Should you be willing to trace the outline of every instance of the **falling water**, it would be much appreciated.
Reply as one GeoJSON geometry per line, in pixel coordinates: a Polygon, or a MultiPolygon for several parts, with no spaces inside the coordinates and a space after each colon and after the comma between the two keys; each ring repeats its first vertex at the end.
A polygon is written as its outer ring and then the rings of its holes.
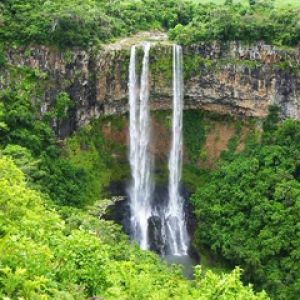
{"type": "Polygon", "coordinates": [[[173,51],[173,102],[172,141],[169,162],[169,191],[167,204],[165,207],[163,203],[158,203],[158,207],[152,203],[153,184],[151,180],[151,171],[152,159],[149,151],[150,139],[150,129],[151,127],[149,105],[149,59],[150,43],[143,44],[144,52],[140,81],[136,71],[136,47],[132,46],[130,59],[129,74],[130,138],[130,153],[129,157],[132,175],[132,182],[130,188],[131,230],[132,238],[139,242],[141,249],[152,249],[154,240],[149,241],[149,224],[151,224],[152,232],[157,233],[158,240],[161,245],[160,252],[169,255],[182,256],[187,254],[189,243],[189,238],[186,226],[184,208],[184,200],[180,193],[180,186],[182,166],[182,126],[183,96],[183,86],[182,69],[183,65],[182,50],[180,46],[174,44],[173,51]]]}
{"type": "Polygon", "coordinates": [[[130,117],[130,152],[129,156],[132,175],[132,183],[130,189],[131,226],[132,236],[140,245],[141,249],[148,249],[148,219],[151,214],[151,196],[152,192],[151,171],[151,156],[149,152],[150,136],[150,124],[149,99],[149,59],[150,43],[144,43],[144,53],[140,85],[138,83],[138,78],[136,72],[136,47],[132,45],[129,70],[129,95],[130,117]]]}
{"type": "Polygon", "coordinates": [[[172,129],[172,139],[171,150],[169,160],[169,200],[165,215],[166,223],[166,228],[167,244],[172,255],[186,255],[188,250],[189,238],[186,227],[184,209],[184,200],[180,193],[180,185],[182,166],[182,159],[183,155],[182,146],[183,142],[182,140],[183,94],[183,79],[182,68],[183,64],[182,49],[179,45],[173,45],[173,106],[172,129]]]}

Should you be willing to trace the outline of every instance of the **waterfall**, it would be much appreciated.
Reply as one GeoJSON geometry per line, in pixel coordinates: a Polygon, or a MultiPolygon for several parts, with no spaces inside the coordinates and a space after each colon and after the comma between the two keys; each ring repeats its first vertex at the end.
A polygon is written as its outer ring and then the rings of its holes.
{"type": "Polygon", "coordinates": [[[151,125],[149,107],[149,60],[150,44],[146,42],[143,46],[144,50],[144,54],[140,79],[140,84],[138,84],[138,77],[136,73],[136,47],[132,45],[131,52],[129,70],[129,104],[130,118],[129,116],[130,146],[129,157],[132,176],[132,181],[129,193],[130,193],[131,227],[132,237],[137,241],[142,249],[149,249],[148,238],[148,219],[151,214],[151,196],[152,192],[151,171],[151,164],[152,160],[149,152],[150,138],[150,129],[151,125]]]}
{"type": "Polygon", "coordinates": [[[189,238],[186,226],[184,208],[184,200],[180,193],[180,187],[183,151],[182,149],[183,145],[182,131],[183,115],[183,75],[182,71],[183,65],[182,48],[178,45],[173,45],[173,105],[172,128],[172,141],[169,162],[169,199],[165,217],[166,223],[166,233],[169,250],[173,255],[187,255],[189,242],[189,238]]]}
{"type": "Polygon", "coordinates": [[[137,241],[142,249],[151,249],[157,251],[162,254],[183,256],[187,254],[189,243],[189,237],[186,227],[184,207],[184,200],[180,193],[180,186],[182,166],[183,146],[182,136],[183,100],[183,76],[182,72],[183,64],[182,50],[180,46],[176,45],[173,46],[173,105],[172,128],[172,140],[169,161],[169,180],[167,201],[155,202],[152,195],[154,191],[151,176],[152,158],[149,151],[151,130],[151,126],[149,102],[149,61],[150,43],[143,44],[144,53],[141,74],[139,77],[136,70],[136,46],[132,46],[131,50],[129,70],[129,116],[130,146],[129,157],[131,169],[132,179],[129,191],[130,201],[131,220],[130,221],[132,238],[137,241]]]}

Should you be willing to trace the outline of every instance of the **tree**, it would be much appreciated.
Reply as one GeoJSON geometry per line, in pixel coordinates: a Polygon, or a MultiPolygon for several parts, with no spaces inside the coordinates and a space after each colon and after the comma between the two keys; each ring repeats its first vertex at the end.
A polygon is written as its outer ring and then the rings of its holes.
{"type": "Polygon", "coordinates": [[[236,155],[231,162],[225,162],[220,169],[216,170],[208,183],[200,188],[193,197],[197,218],[199,223],[196,238],[198,245],[206,246],[232,263],[240,265],[245,271],[243,278],[248,282],[252,282],[259,288],[264,288],[276,299],[295,299],[299,293],[298,279],[300,275],[300,269],[295,261],[299,259],[295,255],[300,247],[299,230],[297,226],[300,215],[300,184],[297,174],[299,164],[300,122],[293,120],[287,120],[280,125],[270,126],[269,121],[277,119],[271,115],[264,128],[271,132],[264,132],[264,136],[268,136],[272,133],[273,139],[265,139],[263,145],[256,145],[255,149],[236,155]]]}
{"type": "Polygon", "coordinates": [[[233,0],[225,0],[225,3],[224,4],[228,6],[232,5],[233,4],[233,0]]]}
{"type": "Polygon", "coordinates": [[[240,280],[240,270],[237,269],[230,274],[217,275],[211,272],[202,275],[199,266],[196,271],[196,277],[194,281],[188,281],[183,278],[179,269],[163,263],[158,256],[152,253],[140,250],[137,246],[130,244],[127,239],[115,225],[91,216],[85,212],[77,209],[53,207],[48,207],[50,199],[46,200],[43,195],[27,186],[24,175],[15,165],[11,159],[6,157],[0,157],[0,254],[0,297],[4,298],[45,299],[75,299],[85,299],[97,296],[106,299],[159,299],[166,300],[171,298],[186,299],[209,299],[216,296],[230,300],[236,299],[263,300],[268,299],[265,293],[254,294],[251,286],[243,286],[240,280]],[[58,210],[65,217],[64,221],[59,214],[58,210]]]}

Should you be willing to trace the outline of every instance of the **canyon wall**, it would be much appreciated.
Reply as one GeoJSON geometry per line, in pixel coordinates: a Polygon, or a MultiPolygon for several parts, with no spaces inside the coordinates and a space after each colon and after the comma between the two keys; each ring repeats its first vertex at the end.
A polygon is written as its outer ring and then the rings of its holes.
{"type": "MultiPolygon", "coordinates": [[[[259,43],[252,45],[243,45],[238,42],[230,43],[203,43],[183,48],[184,57],[185,109],[200,109],[242,116],[264,118],[268,113],[268,107],[275,104],[280,107],[282,117],[300,119],[300,49],[278,50],[274,47],[259,43]]],[[[43,114],[50,109],[59,93],[63,91],[67,92],[74,105],[68,118],[58,124],[54,121],[53,126],[59,136],[63,138],[79,127],[102,115],[122,114],[128,111],[128,70],[130,46],[135,40],[108,45],[99,50],[82,51],[84,50],[61,51],[45,46],[11,49],[6,52],[6,57],[8,65],[19,67],[25,66],[36,69],[46,74],[46,83],[40,100],[40,110],[43,114]]],[[[155,41],[150,52],[151,86],[151,109],[170,109],[172,104],[171,98],[172,92],[172,44],[167,41],[155,41]]],[[[0,87],[3,88],[7,85],[12,83],[8,69],[0,71],[0,87]]],[[[136,54],[142,57],[142,49],[136,54]]]]}

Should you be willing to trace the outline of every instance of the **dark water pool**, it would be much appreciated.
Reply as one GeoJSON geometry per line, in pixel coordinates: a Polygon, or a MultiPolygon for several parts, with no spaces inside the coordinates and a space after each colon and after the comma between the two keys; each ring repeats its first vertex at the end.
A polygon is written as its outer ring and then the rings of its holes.
{"type": "Polygon", "coordinates": [[[167,255],[162,258],[170,264],[177,264],[181,266],[182,268],[183,275],[188,279],[193,279],[194,267],[199,264],[199,262],[195,259],[189,256],[190,255],[181,256],[171,255],[167,255]]]}
{"type": "MultiPolygon", "coordinates": [[[[197,260],[197,254],[193,255],[191,250],[191,255],[178,256],[174,255],[164,255],[165,251],[156,251],[164,248],[160,240],[160,239],[155,240],[151,240],[152,245],[151,250],[161,255],[162,260],[163,260],[170,264],[176,264],[181,266],[183,275],[188,279],[193,279],[194,267],[199,264],[199,257],[197,260]]],[[[131,235],[130,216],[130,208],[128,196],[123,196],[121,201],[116,202],[108,208],[104,218],[108,220],[112,220],[121,225],[122,225],[124,232],[130,236],[131,235]]],[[[186,201],[184,206],[188,230],[191,236],[195,227],[195,221],[194,216],[192,213],[192,208],[187,200],[190,195],[187,189],[183,185],[182,188],[181,193],[186,201]]],[[[168,184],[163,184],[156,187],[153,196],[153,204],[158,211],[165,203],[165,199],[167,199],[168,189],[168,184]]],[[[108,192],[112,196],[126,195],[127,191],[128,182],[123,181],[119,182],[116,181],[111,183],[108,192]]]]}

